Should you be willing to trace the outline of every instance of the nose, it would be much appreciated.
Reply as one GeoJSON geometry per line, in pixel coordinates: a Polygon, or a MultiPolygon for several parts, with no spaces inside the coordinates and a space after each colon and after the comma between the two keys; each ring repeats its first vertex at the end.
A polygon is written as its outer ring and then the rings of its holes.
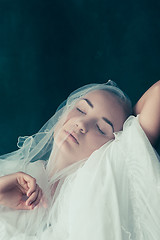
{"type": "Polygon", "coordinates": [[[80,132],[84,134],[85,133],[88,131],[87,124],[84,120],[77,120],[75,124],[75,132],[78,132],[76,133],[80,132]]]}

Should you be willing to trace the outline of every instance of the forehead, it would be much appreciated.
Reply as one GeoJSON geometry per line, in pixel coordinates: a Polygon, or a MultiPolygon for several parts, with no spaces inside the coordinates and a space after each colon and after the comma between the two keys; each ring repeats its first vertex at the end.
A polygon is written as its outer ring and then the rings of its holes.
{"type": "Polygon", "coordinates": [[[89,99],[93,103],[95,107],[101,107],[112,106],[114,104],[120,105],[119,104],[118,100],[116,96],[110,92],[105,90],[95,90],[93,91],[88,93],[83,97],[89,99]]]}

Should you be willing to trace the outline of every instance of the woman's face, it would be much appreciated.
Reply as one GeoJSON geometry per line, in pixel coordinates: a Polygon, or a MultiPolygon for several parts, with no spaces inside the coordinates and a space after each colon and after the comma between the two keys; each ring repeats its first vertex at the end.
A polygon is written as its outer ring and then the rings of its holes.
{"type": "Polygon", "coordinates": [[[99,148],[107,142],[112,139],[114,139],[114,135],[113,132],[116,132],[122,129],[123,124],[125,120],[125,116],[122,107],[115,96],[108,92],[104,90],[96,90],[91,92],[90,92],[83,97],[76,103],[74,107],[69,113],[65,121],[58,133],[54,135],[56,145],[60,147],[60,149],[65,156],[74,162],[89,157],[95,150],[99,148]]]}

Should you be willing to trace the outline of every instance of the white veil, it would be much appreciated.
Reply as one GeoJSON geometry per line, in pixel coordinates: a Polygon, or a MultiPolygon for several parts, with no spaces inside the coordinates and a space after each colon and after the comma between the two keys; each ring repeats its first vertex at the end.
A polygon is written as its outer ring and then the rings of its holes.
{"type": "MultiPolygon", "coordinates": [[[[19,230],[14,231],[19,225],[22,231],[21,232],[22,235],[26,240],[28,235],[33,234],[33,236],[37,236],[37,228],[39,232],[39,237],[43,230],[50,226],[51,222],[50,208],[55,202],[55,209],[54,213],[56,216],[56,200],[62,186],[67,177],[76,172],[84,163],[88,159],[82,159],[79,161],[69,165],[57,172],[54,172],[54,166],[56,165],[58,150],[55,150],[54,145],[54,139],[53,135],[57,124],[63,124],[69,111],[73,108],[75,104],[81,97],[85,95],[89,92],[98,89],[103,89],[111,92],[117,95],[122,102],[126,105],[128,109],[132,110],[131,102],[128,96],[121,90],[118,87],[113,81],[109,80],[106,84],[90,84],[80,88],[70,94],[64,105],[59,107],[55,114],[51,117],[37,133],[30,136],[19,137],[17,145],[20,148],[16,151],[0,156],[0,176],[19,171],[23,171],[28,173],[32,175],[37,179],[38,183],[42,188],[45,196],[48,202],[49,207],[45,208],[37,208],[33,211],[17,211],[9,210],[5,208],[1,207],[1,214],[0,220],[7,219],[9,213],[11,220],[13,215],[13,220],[11,224],[8,223],[9,225],[10,232],[15,232],[14,235],[16,240],[20,235],[19,230]],[[51,186],[54,186],[55,183],[58,183],[54,196],[51,192],[51,186]],[[21,225],[17,224],[20,220],[17,220],[16,225],[14,221],[16,215],[17,219],[21,219],[21,225]],[[14,230],[12,231],[12,226],[14,230]]],[[[7,224],[5,221],[4,226],[1,223],[1,227],[6,228],[7,224]]],[[[5,239],[12,239],[11,237],[7,238],[5,239]]]]}
{"type": "MultiPolygon", "coordinates": [[[[68,113],[74,106],[77,100],[91,91],[98,89],[105,89],[114,93],[131,109],[131,102],[128,96],[121,91],[118,87],[115,82],[110,80],[104,84],[89,84],[82,87],[78,89],[71,93],[65,102],[64,106],[59,108],[56,112],[44,125],[37,133],[30,136],[19,137],[17,145],[20,148],[16,151],[0,156],[1,163],[6,161],[19,161],[18,164],[20,167],[25,169],[25,166],[30,162],[34,162],[38,160],[43,160],[50,164],[52,160],[52,167],[54,166],[54,162],[56,159],[52,151],[53,149],[54,141],[53,136],[56,125],[63,117],[63,122],[65,121],[65,117],[68,113]]],[[[63,174],[60,174],[64,177],[67,173],[63,173],[70,171],[70,167],[65,170],[66,171],[62,170],[63,174]]],[[[73,167],[74,169],[77,167],[73,167]]]]}

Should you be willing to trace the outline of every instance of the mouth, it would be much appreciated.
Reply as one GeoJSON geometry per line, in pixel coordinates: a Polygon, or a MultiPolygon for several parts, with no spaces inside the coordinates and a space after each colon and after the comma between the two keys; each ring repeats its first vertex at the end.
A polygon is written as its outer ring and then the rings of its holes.
{"type": "Polygon", "coordinates": [[[73,133],[71,133],[65,130],[66,133],[71,140],[76,143],[79,144],[78,140],[77,140],[76,136],[73,135],[73,133]]]}

